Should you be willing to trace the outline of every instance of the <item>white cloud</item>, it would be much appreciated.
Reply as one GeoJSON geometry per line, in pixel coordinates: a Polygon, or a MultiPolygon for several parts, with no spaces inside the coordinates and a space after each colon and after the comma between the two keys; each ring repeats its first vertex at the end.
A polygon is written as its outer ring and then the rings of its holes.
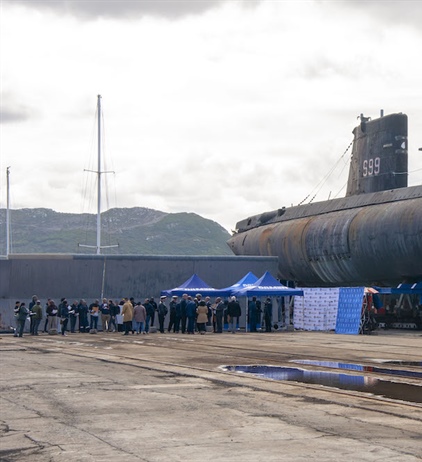
{"type": "MultiPolygon", "coordinates": [[[[422,139],[421,88],[422,66],[417,54],[422,45],[422,35],[410,18],[394,23],[389,15],[378,14],[350,2],[254,2],[252,9],[231,1],[214,3],[193,15],[143,13],[128,20],[121,14],[84,14],[73,11],[61,16],[52,8],[23,8],[5,2],[1,14],[1,80],[2,92],[1,173],[11,164],[12,207],[46,207],[65,212],[86,212],[84,182],[95,194],[95,175],[82,169],[96,170],[96,94],[103,94],[106,169],[117,173],[104,175],[111,190],[109,206],[143,206],[170,212],[191,211],[215,220],[229,229],[246,216],[300,202],[310,193],[342,155],[352,139],[352,130],[360,113],[376,117],[382,107],[386,113],[404,112],[409,115],[409,156],[410,184],[421,184],[422,174],[422,139]]],[[[324,185],[316,201],[338,194],[347,179],[348,166],[341,161],[334,176],[324,185]]],[[[397,1],[383,4],[395,12],[397,1]]]]}

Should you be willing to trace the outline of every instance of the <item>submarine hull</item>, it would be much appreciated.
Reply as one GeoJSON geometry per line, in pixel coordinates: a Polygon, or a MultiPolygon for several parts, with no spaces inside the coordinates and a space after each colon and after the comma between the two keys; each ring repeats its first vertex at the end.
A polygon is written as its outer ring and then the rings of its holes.
{"type": "Polygon", "coordinates": [[[282,221],[257,227],[235,235],[229,241],[229,245],[236,255],[275,255],[279,257],[279,279],[295,281],[303,286],[376,285],[392,286],[403,282],[415,282],[422,279],[422,186],[373,194],[365,201],[365,195],[343,199],[336,210],[331,201],[313,204],[315,211],[314,215],[309,206],[295,207],[297,218],[287,217],[282,221]],[[330,209],[324,212],[324,208],[330,209]]]}

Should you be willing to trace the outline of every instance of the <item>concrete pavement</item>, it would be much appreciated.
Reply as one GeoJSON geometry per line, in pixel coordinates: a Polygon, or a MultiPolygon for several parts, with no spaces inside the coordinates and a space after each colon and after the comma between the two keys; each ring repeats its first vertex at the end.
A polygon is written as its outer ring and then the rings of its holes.
{"type": "MultiPolygon", "coordinates": [[[[349,390],[341,390],[316,384],[278,381],[221,370],[222,365],[268,364],[292,367],[291,360],[316,359],[378,366],[382,360],[421,362],[422,332],[389,332],[368,336],[348,336],[317,332],[297,332],[218,334],[195,335],[169,334],[132,335],[125,337],[118,333],[80,334],[15,338],[5,334],[0,341],[1,362],[0,397],[0,461],[149,461],[332,461],[344,460],[363,461],[422,461],[422,405],[349,390]]],[[[368,380],[383,379],[422,387],[421,378],[393,376],[383,378],[373,372],[364,372],[368,380]]],[[[391,369],[419,371],[421,367],[390,364],[391,369]]],[[[323,370],[319,367],[305,366],[309,370],[323,370]]],[[[342,371],[346,374],[357,374],[351,371],[342,371]]]]}

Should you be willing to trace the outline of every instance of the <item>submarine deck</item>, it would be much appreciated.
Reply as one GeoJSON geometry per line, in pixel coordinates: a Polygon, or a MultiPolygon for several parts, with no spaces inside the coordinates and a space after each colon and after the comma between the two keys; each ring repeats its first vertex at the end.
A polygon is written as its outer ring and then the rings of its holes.
{"type": "Polygon", "coordinates": [[[422,185],[416,186],[356,195],[307,204],[289,207],[262,213],[242,220],[236,224],[237,233],[241,233],[260,226],[319,215],[375,205],[379,205],[394,202],[418,199],[422,199],[422,185]]]}

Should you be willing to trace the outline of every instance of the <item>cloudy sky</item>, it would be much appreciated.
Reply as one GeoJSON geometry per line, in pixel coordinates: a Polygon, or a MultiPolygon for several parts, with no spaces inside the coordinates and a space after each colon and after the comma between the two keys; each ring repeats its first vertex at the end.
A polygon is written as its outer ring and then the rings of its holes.
{"type": "Polygon", "coordinates": [[[141,206],[169,212],[193,212],[216,221],[230,231],[239,220],[254,214],[298,203],[307,197],[319,200],[345,195],[350,150],[346,152],[359,113],[376,118],[382,108],[386,114],[403,111],[409,118],[409,185],[422,184],[422,108],[422,0],[377,1],[271,0],[134,0],[130,1],[98,0],[0,0],[1,137],[0,142],[0,207],[6,207],[6,167],[10,166],[11,202],[12,209],[43,207],[62,212],[96,212],[96,175],[85,170],[97,170],[96,123],[97,94],[102,94],[103,121],[103,171],[115,172],[103,175],[103,208],[141,206]],[[323,181],[335,166],[332,176],[323,181]]]}

